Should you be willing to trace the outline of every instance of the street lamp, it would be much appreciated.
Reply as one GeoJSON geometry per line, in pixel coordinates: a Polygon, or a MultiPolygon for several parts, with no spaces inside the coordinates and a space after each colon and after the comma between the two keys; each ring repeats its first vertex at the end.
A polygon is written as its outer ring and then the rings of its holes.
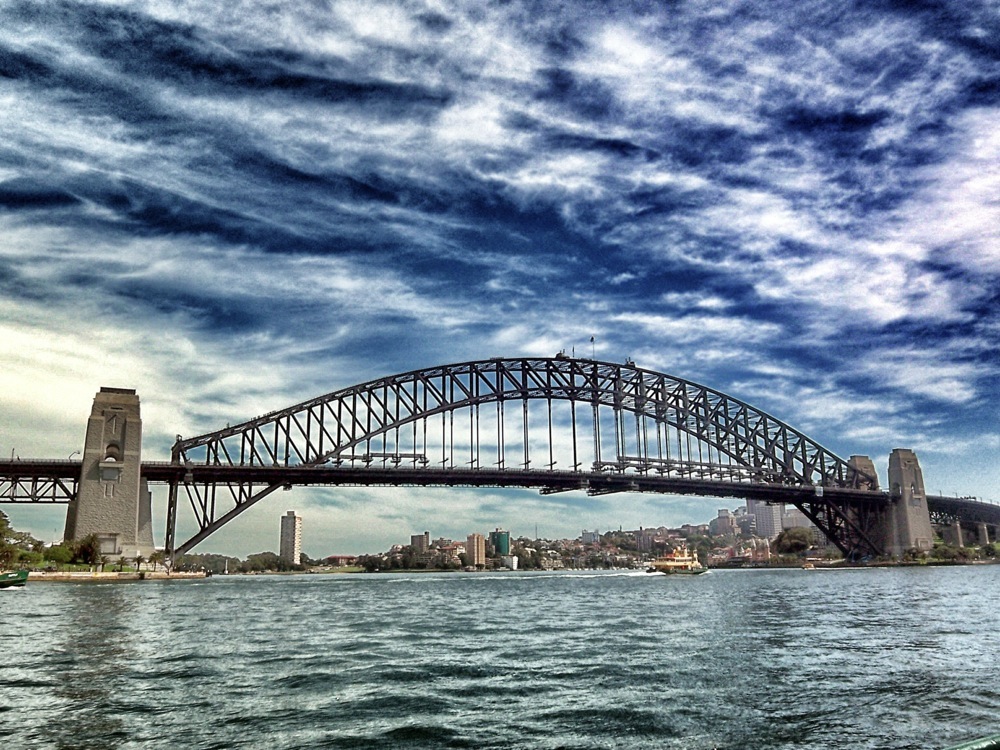
{"type": "Polygon", "coordinates": [[[75,450],[69,455],[67,460],[72,460],[73,456],[78,455],[82,452],[78,450],[75,450]]]}

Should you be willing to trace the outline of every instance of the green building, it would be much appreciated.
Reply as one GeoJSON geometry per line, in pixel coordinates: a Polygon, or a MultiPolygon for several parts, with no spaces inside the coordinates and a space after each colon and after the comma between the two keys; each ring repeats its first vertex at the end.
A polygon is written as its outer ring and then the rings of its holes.
{"type": "Polygon", "coordinates": [[[510,531],[502,530],[498,528],[489,534],[489,540],[495,554],[501,556],[510,554],[510,531]]]}

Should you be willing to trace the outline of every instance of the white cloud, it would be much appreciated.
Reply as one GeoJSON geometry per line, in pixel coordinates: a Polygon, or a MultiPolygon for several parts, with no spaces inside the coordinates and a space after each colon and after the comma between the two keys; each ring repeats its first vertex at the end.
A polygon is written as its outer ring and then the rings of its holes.
{"type": "Polygon", "coordinates": [[[781,327],[775,324],[736,317],[727,317],[712,315],[692,315],[681,317],[673,317],[636,313],[618,313],[609,319],[620,324],[634,325],[641,328],[645,334],[650,334],[665,342],[675,345],[691,345],[695,343],[715,340],[725,342],[761,343],[776,339],[781,333],[781,327]]]}
{"type": "Polygon", "coordinates": [[[995,125],[1000,119],[1000,109],[983,109],[964,113],[954,125],[956,134],[941,163],[922,169],[918,176],[925,185],[900,212],[897,234],[899,241],[924,248],[928,254],[935,250],[949,262],[975,273],[986,272],[993,276],[1000,276],[1000,132],[995,125]]]}

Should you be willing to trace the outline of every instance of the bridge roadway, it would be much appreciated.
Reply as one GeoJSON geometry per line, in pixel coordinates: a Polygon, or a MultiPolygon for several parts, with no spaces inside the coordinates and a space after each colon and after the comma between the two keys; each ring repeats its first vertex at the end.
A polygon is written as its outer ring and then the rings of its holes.
{"type": "MultiPolygon", "coordinates": [[[[791,503],[817,500],[819,488],[809,486],[623,474],[503,469],[364,468],[324,466],[231,466],[198,464],[184,465],[168,462],[142,462],[141,475],[152,483],[193,482],[197,484],[249,483],[263,487],[275,485],[352,486],[456,486],[537,488],[545,494],[567,491],[584,491],[592,495],[632,492],[735,498],[791,503]]],[[[63,459],[30,459],[26,460],[0,460],[0,502],[39,503],[68,503],[79,479],[82,462],[63,459]]],[[[964,498],[927,495],[930,513],[959,519],[963,523],[985,523],[1000,527],[1000,505],[964,498]]],[[[821,497],[838,502],[881,505],[889,502],[889,492],[825,487],[821,497]]]]}

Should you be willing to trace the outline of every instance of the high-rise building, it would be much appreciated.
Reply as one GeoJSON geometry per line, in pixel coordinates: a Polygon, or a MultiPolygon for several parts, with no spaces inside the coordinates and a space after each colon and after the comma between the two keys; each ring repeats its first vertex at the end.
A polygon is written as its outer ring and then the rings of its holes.
{"type": "Polygon", "coordinates": [[[747,500],[747,510],[754,515],[757,537],[773,540],[782,532],[782,515],[784,506],[781,502],[771,505],[764,501],[747,500]]]}
{"type": "Polygon", "coordinates": [[[301,538],[302,518],[296,515],[294,510],[289,510],[281,519],[279,555],[283,560],[296,565],[301,563],[301,538]]]}
{"type": "Polygon", "coordinates": [[[592,532],[583,529],[581,536],[581,542],[584,544],[596,544],[600,542],[601,534],[598,529],[592,532]]]}
{"type": "Polygon", "coordinates": [[[423,534],[411,535],[410,540],[411,538],[410,545],[418,552],[426,552],[430,547],[430,536],[429,531],[425,531],[423,534]]]}
{"type": "Polygon", "coordinates": [[[489,534],[489,540],[495,554],[501,556],[510,554],[510,535],[509,531],[503,530],[498,528],[489,534]]]}
{"type": "Polygon", "coordinates": [[[477,567],[485,566],[486,561],[485,540],[485,536],[475,533],[467,536],[466,551],[469,565],[477,567]]]}

